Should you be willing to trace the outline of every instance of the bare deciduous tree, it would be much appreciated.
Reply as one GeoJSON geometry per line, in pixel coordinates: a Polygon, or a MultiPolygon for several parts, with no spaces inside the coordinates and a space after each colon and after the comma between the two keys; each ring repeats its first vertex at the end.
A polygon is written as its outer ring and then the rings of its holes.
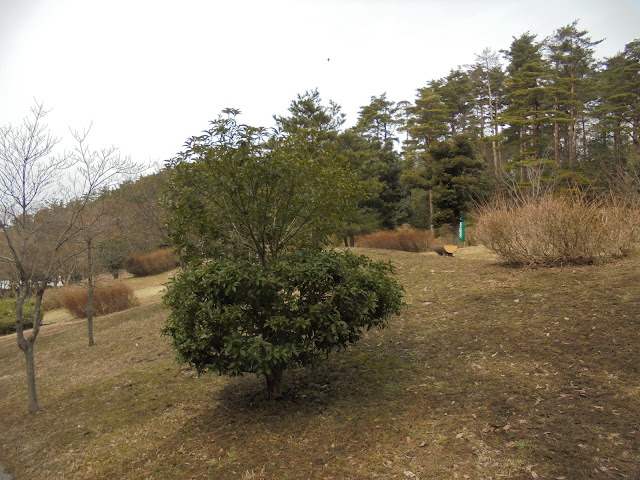
{"type": "Polygon", "coordinates": [[[18,346],[25,353],[27,375],[29,412],[33,413],[39,410],[36,388],[34,345],[41,326],[41,302],[46,288],[67,261],[82,252],[75,249],[62,248],[80,237],[88,226],[81,221],[83,213],[99,191],[109,187],[118,177],[119,172],[111,162],[113,152],[108,156],[84,158],[81,154],[86,135],[73,134],[79,146],[70,154],[54,156],[54,148],[60,140],[50,135],[44,120],[48,112],[42,105],[36,103],[20,126],[0,126],[0,233],[2,237],[0,244],[0,260],[10,268],[17,291],[15,320],[18,346]],[[31,296],[34,300],[33,329],[28,336],[23,327],[22,316],[24,303],[31,296]]]}
{"type": "Polygon", "coordinates": [[[74,188],[81,198],[89,191],[94,191],[92,198],[88,198],[90,203],[80,212],[77,225],[79,232],[79,239],[86,251],[88,288],[87,309],[88,342],[89,346],[94,346],[93,320],[94,316],[94,296],[95,282],[94,277],[95,263],[95,249],[99,247],[108,232],[113,231],[117,215],[116,203],[113,198],[108,198],[108,189],[112,186],[142,172],[143,167],[132,162],[130,158],[122,155],[117,148],[113,146],[99,150],[93,150],[87,145],[88,130],[81,133],[77,131],[73,132],[73,136],[77,143],[71,156],[79,167],[74,188]]]}

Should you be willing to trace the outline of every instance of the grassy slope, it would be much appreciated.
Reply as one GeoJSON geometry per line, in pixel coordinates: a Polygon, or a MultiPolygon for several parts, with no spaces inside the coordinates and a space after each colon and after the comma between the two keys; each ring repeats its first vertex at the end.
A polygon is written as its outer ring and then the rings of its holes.
{"type": "Polygon", "coordinates": [[[176,365],[168,340],[157,334],[167,314],[160,304],[151,303],[130,311],[101,318],[96,323],[96,347],[87,348],[84,322],[45,327],[35,346],[42,413],[27,415],[23,357],[12,338],[0,338],[0,460],[17,479],[313,478],[358,479],[378,478],[471,479],[522,478],[635,478],[640,459],[640,359],[640,261],[630,260],[606,266],[556,269],[514,270],[464,251],[453,258],[395,252],[359,250],[375,258],[390,259],[398,266],[398,278],[406,287],[407,308],[388,330],[370,332],[361,344],[332,358],[316,371],[296,370],[285,373],[286,399],[272,404],[265,399],[263,380],[252,376],[231,379],[211,376],[198,377],[176,365]]]}

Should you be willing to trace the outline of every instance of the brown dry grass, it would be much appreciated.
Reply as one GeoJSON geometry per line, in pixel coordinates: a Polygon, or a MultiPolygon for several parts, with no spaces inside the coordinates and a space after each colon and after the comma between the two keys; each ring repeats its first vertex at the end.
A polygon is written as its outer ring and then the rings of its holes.
{"type": "Polygon", "coordinates": [[[431,233],[427,231],[411,228],[401,228],[394,231],[380,231],[370,234],[356,237],[355,243],[356,247],[394,250],[410,252],[424,252],[432,250],[435,244],[435,239],[431,233]]]}
{"type": "Polygon", "coordinates": [[[48,311],[63,308],[63,298],[64,292],[68,287],[58,287],[54,288],[48,288],[45,292],[42,301],[42,311],[48,311]]]}
{"type": "MultiPolygon", "coordinates": [[[[95,287],[93,296],[94,304],[94,315],[99,316],[122,311],[131,308],[136,305],[137,301],[132,288],[127,284],[123,282],[113,282],[109,284],[95,287]]],[[[88,289],[81,286],[62,289],[61,300],[62,307],[78,318],[87,318],[88,294],[88,289]]]]}
{"type": "Polygon", "coordinates": [[[501,199],[480,209],[477,227],[477,236],[481,242],[501,255],[506,261],[522,265],[541,265],[592,264],[624,257],[635,251],[640,231],[640,211],[612,199],[593,201],[577,196],[550,196],[520,201],[501,199]]]}
{"type": "Polygon", "coordinates": [[[152,275],[168,271],[178,266],[179,262],[170,248],[159,249],[149,253],[140,255],[132,255],[126,258],[123,265],[126,271],[137,277],[152,275]]]}
{"type": "Polygon", "coordinates": [[[27,415],[24,359],[13,337],[0,338],[0,459],[16,479],[164,479],[168,478],[277,479],[430,479],[635,478],[640,459],[640,357],[640,262],[635,258],[604,265],[530,270],[509,268],[487,257],[462,256],[448,257],[363,249],[358,252],[395,263],[406,290],[407,309],[384,331],[372,331],[353,349],[333,356],[315,371],[299,370],[285,372],[285,399],[271,403],[266,398],[262,378],[198,377],[176,365],[168,340],[157,334],[167,314],[159,303],[104,317],[96,326],[96,347],[87,348],[84,322],[43,328],[35,349],[42,412],[27,415]]]}

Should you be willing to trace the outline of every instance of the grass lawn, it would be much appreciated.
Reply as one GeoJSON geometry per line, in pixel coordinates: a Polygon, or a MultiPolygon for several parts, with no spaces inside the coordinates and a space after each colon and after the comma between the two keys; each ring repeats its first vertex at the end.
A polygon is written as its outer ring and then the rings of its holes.
{"type": "Polygon", "coordinates": [[[407,307],[384,331],[371,331],[358,346],[334,356],[314,371],[300,369],[284,372],[285,398],[274,403],[266,399],[264,379],[252,375],[236,378],[198,376],[176,364],[168,339],[158,335],[167,314],[148,279],[143,286],[149,295],[141,307],[95,320],[96,347],[86,347],[86,325],[82,320],[44,326],[36,343],[36,365],[41,413],[27,414],[25,362],[13,335],[0,338],[0,463],[17,479],[345,479],[536,479],[637,478],[640,455],[640,260],[633,259],[602,266],[543,269],[512,269],[473,247],[459,251],[453,258],[422,254],[356,249],[376,259],[389,259],[396,265],[398,279],[405,286],[407,307]]]}

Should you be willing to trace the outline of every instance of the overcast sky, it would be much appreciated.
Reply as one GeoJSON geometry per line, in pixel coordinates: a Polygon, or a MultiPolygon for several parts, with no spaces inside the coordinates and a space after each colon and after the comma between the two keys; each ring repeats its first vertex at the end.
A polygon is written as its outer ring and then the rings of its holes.
{"type": "Polygon", "coordinates": [[[177,154],[187,137],[200,133],[224,107],[240,108],[245,124],[273,126],[273,114],[283,115],[296,95],[317,87],[324,100],[334,99],[347,115],[347,126],[355,122],[360,107],[369,103],[371,96],[386,92],[388,100],[414,100],[416,90],[428,81],[445,76],[454,67],[471,63],[482,48],[508,49],[513,37],[529,31],[544,39],[560,27],[579,19],[579,27],[589,31],[592,39],[605,39],[597,50],[598,57],[612,56],[640,35],[640,0],[509,0],[225,0],[0,0],[0,124],[18,123],[37,99],[53,110],[47,118],[53,133],[66,138],[70,127],[81,130],[93,122],[91,144],[96,147],[114,144],[138,162],[160,162],[177,154]]]}

